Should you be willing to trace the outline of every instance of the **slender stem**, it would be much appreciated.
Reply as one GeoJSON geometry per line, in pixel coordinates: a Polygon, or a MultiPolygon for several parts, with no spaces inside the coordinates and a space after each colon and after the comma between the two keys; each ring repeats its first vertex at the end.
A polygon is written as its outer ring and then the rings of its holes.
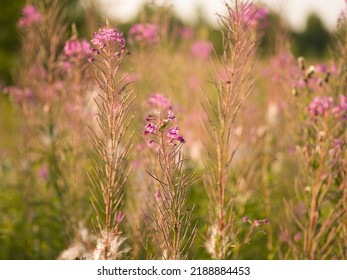
{"type": "Polygon", "coordinates": [[[108,158],[107,161],[108,174],[107,183],[107,193],[105,206],[106,208],[106,221],[105,228],[106,226],[105,233],[106,235],[104,247],[104,258],[108,260],[108,252],[110,236],[111,225],[112,203],[112,189],[113,167],[113,159],[115,154],[114,137],[114,95],[112,78],[112,65],[111,52],[110,48],[108,48],[107,59],[108,72],[109,76],[107,80],[106,89],[107,98],[105,99],[111,104],[107,104],[108,112],[108,133],[110,138],[111,146],[110,151],[108,145],[106,146],[108,158]]]}
{"type": "MultiPolygon", "coordinates": [[[[317,205],[319,193],[321,188],[321,181],[324,165],[324,163],[327,151],[326,150],[326,143],[324,143],[323,148],[321,152],[318,172],[316,173],[315,182],[313,186],[310,207],[309,223],[307,231],[307,243],[305,252],[306,258],[311,259],[315,259],[315,250],[316,246],[314,243],[315,236],[318,219],[318,213],[319,205],[317,205]]],[[[327,132],[327,130],[324,131],[327,132]]]]}

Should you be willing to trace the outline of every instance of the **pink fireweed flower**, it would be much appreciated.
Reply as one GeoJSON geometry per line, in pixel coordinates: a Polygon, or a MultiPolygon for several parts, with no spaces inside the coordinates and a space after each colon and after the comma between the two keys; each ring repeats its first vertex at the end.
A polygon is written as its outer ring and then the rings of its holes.
{"type": "Polygon", "coordinates": [[[327,73],[328,69],[326,65],[322,64],[319,64],[315,65],[315,71],[318,73],[323,73],[323,74],[327,73]]]}
{"type": "Polygon", "coordinates": [[[271,59],[271,67],[274,68],[285,68],[290,66],[292,62],[292,58],[293,59],[291,55],[288,51],[281,51],[280,53],[272,58],[271,59]]]}
{"type": "Polygon", "coordinates": [[[304,80],[306,79],[300,78],[297,82],[296,84],[297,88],[302,89],[306,87],[307,86],[307,82],[304,80]]]}
{"type": "Polygon", "coordinates": [[[125,51],[125,40],[123,36],[123,33],[118,31],[117,29],[107,27],[105,28],[100,28],[98,32],[93,33],[93,38],[90,42],[97,47],[92,52],[97,54],[103,51],[107,44],[114,44],[118,45],[121,51],[125,51]]]}
{"type": "Polygon", "coordinates": [[[168,118],[174,121],[175,120],[175,116],[174,113],[171,108],[168,110],[168,118]]]}
{"type": "Polygon", "coordinates": [[[32,5],[27,5],[29,6],[25,6],[22,10],[22,16],[19,21],[18,23],[20,27],[26,27],[31,25],[37,23],[41,22],[42,17],[39,11],[32,5]]]}
{"type": "Polygon", "coordinates": [[[241,22],[244,26],[248,26],[248,25],[254,28],[258,28],[258,27],[262,29],[266,27],[268,24],[268,18],[269,10],[265,7],[260,7],[257,5],[250,3],[247,3],[243,4],[239,4],[239,8],[237,13],[235,10],[231,11],[231,12],[229,16],[229,20],[232,22],[241,22]]]}
{"type": "Polygon", "coordinates": [[[198,41],[194,43],[193,43],[191,47],[191,54],[195,57],[205,59],[209,58],[210,54],[211,55],[213,48],[213,46],[211,42],[209,41],[198,41]]]}
{"type": "Polygon", "coordinates": [[[151,134],[156,136],[156,138],[161,138],[156,140],[151,139],[149,143],[151,144],[160,142],[165,140],[162,138],[167,138],[167,142],[171,145],[175,145],[178,143],[185,143],[185,140],[182,135],[179,134],[179,129],[177,125],[170,128],[170,124],[175,121],[175,116],[173,112],[171,102],[168,98],[161,94],[152,94],[146,104],[154,109],[153,113],[147,115],[146,119],[147,123],[145,127],[144,133],[145,137],[151,134]]]}
{"type": "Polygon", "coordinates": [[[194,37],[194,30],[192,28],[188,27],[183,27],[180,32],[180,35],[182,39],[190,39],[194,37]]]}
{"type": "Polygon", "coordinates": [[[339,104],[332,109],[332,113],[336,116],[338,117],[339,116],[345,119],[346,117],[347,119],[347,103],[346,96],[342,95],[341,97],[340,95],[340,104],[339,104]]]}
{"type": "Polygon", "coordinates": [[[333,144],[333,148],[337,149],[342,150],[344,143],[344,141],[340,139],[334,139],[333,144]]]}
{"type": "Polygon", "coordinates": [[[338,74],[339,72],[339,70],[337,66],[333,64],[332,66],[331,64],[330,71],[332,74],[338,74]]]}
{"type": "Polygon", "coordinates": [[[37,174],[38,177],[43,180],[47,180],[49,176],[49,170],[47,166],[41,166],[38,171],[37,174]]]}
{"type": "Polygon", "coordinates": [[[158,39],[158,29],[156,25],[154,24],[148,23],[144,23],[146,24],[137,24],[133,25],[129,31],[129,40],[137,42],[146,42],[150,44],[151,44],[155,43],[158,39]]]}
{"type": "Polygon", "coordinates": [[[240,5],[240,7],[241,21],[245,24],[255,27],[265,28],[268,24],[268,16],[269,12],[267,8],[265,7],[258,7],[257,5],[251,4],[242,4],[244,5],[240,5]]]}
{"type": "Polygon", "coordinates": [[[178,141],[180,143],[185,143],[185,141],[182,135],[179,135],[179,129],[177,125],[172,128],[168,129],[167,134],[167,138],[168,136],[169,141],[168,141],[170,145],[174,145],[176,143],[173,141],[178,141]]]}
{"type": "Polygon", "coordinates": [[[307,109],[313,118],[317,117],[318,116],[323,116],[331,110],[333,106],[333,101],[332,97],[325,97],[327,96],[319,97],[317,95],[311,103],[307,109]]]}
{"type": "Polygon", "coordinates": [[[18,104],[27,102],[31,103],[33,100],[34,96],[33,92],[29,89],[27,88],[23,89],[16,87],[6,87],[2,90],[6,93],[18,104]]]}
{"type": "Polygon", "coordinates": [[[302,233],[300,232],[298,232],[294,234],[293,238],[295,242],[299,242],[302,238],[302,233]]]}
{"type": "Polygon", "coordinates": [[[151,95],[148,101],[147,100],[147,105],[151,107],[156,107],[159,109],[171,109],[172,107],[171,102],[168,98],[163,95],[158,93],[153,93],[155,94],[151,94],[151,95]]]}
{"type": "Polygon", "coordinates": [[[169,99],[163,95],[158,93],[153,93],[155,94],[151,94],[151,95],[147,102],[147,106],[152,107],[155,111],[154,110],[154,115],[148,115],[146,119],[148,121],[154,120],[153,119],[153,117],[159,116],[163,117],[165,121],[175,121],[175,115],[172,109],[172,105],[170,99],[169,99]]]}
{"type": "Polygon", "coordinates": [[[157,134],[158,127],[156,127],[158,126],[152,123],[148,123],[145,128],[144,133],[144,135],[152,134],[156,135],[154,134],[157,134]]]}
{"type": "Polygon", "coordinates": [[[66,57],[68,58],[72,58],[75,57],[79,59],[81,59],[85,58],[89,56],[91,52],[91,47],[90,43],[86,40],[84,39],[80,40],[74,39],[75,40],[70,40],[66,41],[64,48],[64,52],[66,57]]]}

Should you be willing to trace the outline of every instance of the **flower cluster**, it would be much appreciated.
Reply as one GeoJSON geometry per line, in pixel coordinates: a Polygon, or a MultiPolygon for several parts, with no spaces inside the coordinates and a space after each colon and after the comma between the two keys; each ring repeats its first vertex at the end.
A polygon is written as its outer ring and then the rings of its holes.
{"type": "Polygon", "coordinates": [[[46,166],[41,166],[37,172],[38,179],[39,178],[43,180],[47,180],[49,177],[49,168],[46,166]]]}
{"type": "Polygon", "coordinates": [[[147,102],[147,106],[153,107],[157,107],[161,109],[172,109],[172,105],[170,100],[163,95],[158,93],[155,93],[151,95],[147,102]]]}
{"type": "Polygon", "coordinates": [[[336,138],[338,139],[334,139],[333,142],[333,149],[337,149],[341,151],[342,151],[342,149],[344,145],[345,144],[343,140],[336,138]]]}
{"type": "Polygon", "coordinates": [[[340,103],[336,106],[333,109],[333,113],[335,116],[339,116],[346,120],[347,116],[347,107],[346,96],[342,95],[340,97],[340,103]]]}
{"type": "Polygon", "coordinates": [[[144,131],[144,135],[151,134],[156,135],[157,133],[158,128],[157,125],[154,124],[150,122],[150,123],[147,124],[144,131]]]}
{"type": "MultiPolygon", "coordinates": [[[[152,94],[147,102],[147,105],[153,108],[153,113],[149,114],[146,118],[147,123],[144,130],[143,134],[146,136],[151,134],[160,137],[166,136],[167,142],[171,145],[176,145],[176,143],[184,143],[185,141],[182,135],[179,134],[179,127],[176,125],[172,127],[169,127],[170,123],[175,122],[175,116],[172,109],[171,101],[163,95],[155,93],[157,94],[152,94]]],[[[151,139],[150,143],[158,141],[152,140],[151,139]]]]}
{"type": "Polygon", "coordinates": [[[248,24],[253,27],[259,27],[263,29],[264,28],[268,25],[268,16],[269,12],[267,8],[265,7],[258,7],[257,5],[251,4],[245,4],[240,7],[241,13],[242,18],[241,19],[244,24],[248,24]]]}
{"type": "Polygon", "coordinates": [[[305,66],[305,61],[303,57],[299,57],[297,66],[292,68],[291,73],[291,79],[290,83],[292,88],[296,91],[298,89],[305,89],[311,92],[316,91],[322,91],[323,87],[329,84],[330,80],[338,74],[338,70],[337,66],[333,64],[329,65],[322,64],[310,65],[307,69],[305,66]]]}
{"type": "Polygon", "coordinates": [[[315,70],[317,73],[321,73],[324,74],[328,72],[328,67],[324,64],[316,64],[315,66],[315,70]]]}
{"type": "Polygon", "coordinates": [[[119,47],[123,52],[125,49],[125,40],[122,32],[120,32],[116,29],[107,27],[103,28],[99,28],[98,32],[93,33],[93,39],[91,40],[92,44],[96,46],[96,48],[92,51],[97,54],[98,54],[102,52],[106,46],[107,44],[111,44],[113,43],[119,46],[119,47]]]}
{"type": "Polygon", "coordinates": [[[156,42],[158,38],[158,33],[157,26],[154,24],[146,23],[148,24],[137,24],[133,25],[129,31],[129,39],[136,42],[146,42],[150,44],[152,44],[156,42]]]}
{"type": "Polygon", "coordinates": [[[193,29],[189,27],[183,27],[180,32],[180,35],[182,39],[190,39],[194,37],[195,33],[193,29]]]}
{"type": "Polygon", "coordinates": [[[332,97],[325,97],[327,96],[320,97],[316,96],[318,97],[315,97],[307,109],[311,115],[312,117],[323,116],[330,111],[333,107],[333,101],[332,97]]]}
{"type": "Polygon", "coordinates": [[[31,103],[33,101],[34,97],[33,92],[29,89],[27,88],[23,89],[16,87],[11,87],[13,86],[4,88],[4,92],[8,94],[17,104],[19,104],[27,102],[31,103]]]}
{"type": "Polygon", "coordinates": [[[22,16],[20,19],[18,23],[20,27],[26,27],[36,23],[38,23],[41,21],[42,17],[39,11],[32,5],[27,5],[29,6],[25,6],[22,10],[22,16]]]}
{"type": "Polygon", "coordinates": [[[347,103],[346,96],[342,95],[341,97],[340,95],[340,103],[334,106],[332,97],[325,97],[327,96],[319,97],[315,97],[307,109],[313,118],[317,118],[319,116],[324,116],[332,114],[336,117],[340,117],[344,119],[346,119],[347,115],[347,103]]]}
{"type": "Polygon", "coordinates": [[[64,52],[66,57],[68,58],[72,58],[83,59],[89,56],[91,51],[91,47],[90,43],[87,40],[83,39],[81,40],[75,39],[71,40],[66,41],[64,48],[64,52]]]}
{"type": "Polygon", "coordinates": [[[194,43],[193,43],[191,47],[191,54],[195,57],[199,58],[206,59],[211,55],[213,48],[213,46],[211,42],[209,41],[198,41],[194,43]]]}
{"type": "Polygon", "coordinates": [[[173,145],[175,144],[174,141],[178,141],[180,143],[184,143],[185,141],[182,135],[179,135],[179,129],[177,125],[173,127],[169,129],[168,128],[167,135],[170,144],[173,145]]]}

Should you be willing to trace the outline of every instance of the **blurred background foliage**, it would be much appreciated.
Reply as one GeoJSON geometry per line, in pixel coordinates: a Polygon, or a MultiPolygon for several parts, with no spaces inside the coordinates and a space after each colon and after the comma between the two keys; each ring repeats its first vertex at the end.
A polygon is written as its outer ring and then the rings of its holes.
{"type": "MultiPolygon", "coordinates": [[[[19,49],[19,35],[17,29],[17,23],[20,17],[22,8],[26,0],[1,0],[0,19],[0,81],[6,84],[11,83],[11,70],[16,64],[16,59],[19,49]]],[[[307,20],[306,28],[303,32],[291,31],[292,39],[292,49],[295,56],[303,56],[315,58],[324,56],[327,52],[327,48],[331,39],[331,34],[324,26],[320,18],[313,13],[307,20]]],[[[79,32],[82,36],[86,36],[85,17],[88,16],[79,4],[79,0],[63,0],[67,2],[69,14],[68,15],[70,21],[76,23],[79,32]]],[[[209,30],[209,37],[214,43],[217,50],[221,50],[220,32],[210,28],[201,15],[196,25],[209,30]]],[[[134,22],[136,22],[140,19],[136,19],[132,22],[123,24],[119,27],[126,33],[134,22]]],[[[267,54],[267,40],[270,40],[272,34],[268,34],[264,40],[263,48],[267,54]]],[[[276,21],[270,19],[270,24],[276,24],[276,21]]],[[[273,14],[272,19],[277,17],[273,14]]],[[[181,22],[178,18],[176,22],[181,22]]]]}

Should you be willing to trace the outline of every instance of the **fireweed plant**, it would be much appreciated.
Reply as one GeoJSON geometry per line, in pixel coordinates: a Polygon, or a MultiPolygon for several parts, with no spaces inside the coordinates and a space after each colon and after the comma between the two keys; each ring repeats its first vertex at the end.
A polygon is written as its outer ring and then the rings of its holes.
{"type": "MultiPolygon", "coordinates": [[[[34,240],[38,234],[43,234],[44,239],[50,234],[48,228],[62,227],[60,238],[65,242],[64,247],[76,237],[75,220],[71,217],[76,217],[73,209],[67,206],[76,202],[72,197],[71,186],[68,179],[73,172],[65,166],[65,160],[70,157],[69,153],[64,143],[69,142],[68,132],[64,115],[64,103],[68,86],[62,86],[68,81],[62,66],[61,61],[64,56],[62,49],[67,38],[66,7],[59,1],[34,1],[34,5],[29,5],[23,8],[22,16],[17,24],[23,41],[21,66],[15,73],[18,88],[11,88],[8,93],[18,107],[21,115],[25,120],[21,129],[23,143],[21,147],[22,159],[25,165],[19,163],[19,166],[26,166],[25,170],[20,170],[19,173],[24,172],[20,178],[28,178],[22,184],[30,194],[25,197],[25,204],[28,208],[28,218],[27,222],[29,231],[32,223],[37,228],[36,233],[32,232],[34,240]],[[45,200],[50,201],[47,212],[57,218],[49,220],[45,225],[46,229],[42,228],[40,219],[44,219],[39,205],[45,200]],[[44,192],[38,191],[45,186],[49,189],[44,192]],[[39,187],[36,191],[32,189],[33,184],[39,187]]],[[[38,259],[46,243],[37,241],[42,245],[36,247],[38,259]]]]}
{"type": "MultiPolygon", "coordinates": [[[[240,244],[237,238],[236,218],[234,207],[234,196],[237,191],[230,188],[230,181],[232,170],[232,161],[237,149],[233,136],[235,132],[235,119],[242,105],[252,92],[253,84],[252,72],[257,46],[257,29],[264,20],[267,13],[265,10],[259,9],[250,1],[240,2],[236,0],[233,6],[225,3],[227,10],[227,16],[219,16],[221,28],[225,30],[223,34],[223,53],[220,59],[222,70],[216,79],[215,84],[217,92],[216,100],[209,98],[204,107],[208,121],[204,127],[211,141],[205,143],[207,154],[206,168],[210,168],[204,177],[204,184],[209,197],[209,206],[210,222],[205,245],[208,252],[213,259],[225,259],[230,257],[234,247],[240,244]]],[[[249,232],[253,231],[254,227],[260,221],[253,221],[249,232]]],[[[250,234],[248,234],[244,242],[248,242],[250,234]]]]}
{"type": "MultiPolygon", "coordinates": [[[[295,154],[298,158],[300,168],[295,180],[296,201],[287,201],[287,220],[292,222],[282,226],[282,240],[284,244],[283,248],[286,257],[298,259],[338,259],[346,257],[346,229],[345,225],[346,205],[346,156],[345,152],[346,138],[346,122],[347,105],[344,91],[346,84],[343,58],[346,48],[344,43],[346,36],[338,40],[338,48],[334,51],[340,54],[336,61],[329,64],[315,64],[307,67],[304,58],[298,57],[298,65],[293,73],[291,82],[293,98],[291,106],[295,107],[295,112],[300,112],[302,123],[296,131],[296,145],[295,154]]],[[[347,25],[343,24],[338,32],[344,33],[347,25]]],[[[346,21],[343,17],[340,21],[346,21]]]]}
{"type": "Polygon", "coordinates": [[[295,189],[297,198],[295,202],[287,202],[287,210],[288,220],[292,222],[292,226],[283,226],[284,237],[283,241],[288,245],[287,256],[297,259],[320,259],[345,258],[345,252],[344,226],[343,218],[346,210],[345,206],[346,194],[346,181],[344,145],[346,141],[345,122],[347,108],[345,95],[341,95],[334,88],[335,80],[339,80],[336,76],[322,81],[320,77],[327,77],[327,73],[321,74],[322,64],[305,69],[306,85],[301,88],[301,103],[305,99],[310,102],[302,113],[303,123],[298,131],[299,135],[295,153],[299,157],[300,170],[295,181],[295,189]]]}
{"type": "Polygon", "coordinates": [[[88,57],[90,59],[91,45],[85,38],[79,39],[76,26],[72,24],[72,36],[65,42],[64,47],[63,54],[60,60],[61,71],[65,71],[64,80],[65,93],[62,97],[64,105],[62,109],[64,116],[64,127],[66,136],[64,148],[64,153],[66,156],[64,163],[64,175],[69,186],[69,195],[71,203],[71,219],[75,229],[75,241],[81,238],[78,232],[79,228],[84,227],[90,213],[84,213],[86,197],[88,193],[83,186],[87,184],[87,177],[83,174],[88,167],[88,156],[86,150],[88,146],[87,127],[86,123],[91,119],[91,106],[90,102],[91,96],[90,88],[94,85],[88,70],[88,57]]]}
{"type": "Polygon", "coordinates": [[[172,108],[171,101],[162,94],[152,94],[147,103],[152,110],[146,117],[147,124],[143,133],[148,146],[152,149],[154,154],[157,158],[157,163],[160,169],[156,172],[153,168],[147,173],[152,177],[156,184],[152,198],[150,211],[145,217],[151,240],[157,250],[155,257],[170,260],[182,260],[187,259],[196,233],[196,225],[191,225],[192,214],[194,207],[189,210],[187,202],[192,184],[196,180],[193,168],[187,169],[184,165],[185,160],[182,150],[185,140],[176,123],[176,118],[172,108]]]}
{"type": "Polygon", "coordinates": [[[92,197],[92,203],[97,215],[98,240],[94,255],[94,259],[120,259],[128,249],[122,246],[125,237],[122,236],[120,225],[124,217],[124,213],[122,209],[123,201],[123,188],[125,184],[129,173],[128,162],[129,154],[132,144],[131,137],[127,138],[127,131],[132,118],[129,118],[129,107],[134,99],[133,92],[125,89],[129,83],[126,79],[126,75],[121,76],[120,69],[127,56],[127,52],[125,48],[125,40],[122,33],[115,28],[110,27],[108,21],[106,26],[94,33],[91,41],[94,46],[91,53],[92,56],[90,60],[94,67],[93,75],[100,88],[100,92],[95,100],[98,109],[96,115],[99,131],[92,129],[90,131],[92,143],[94,148],[93,165],[94,171],[90,177],[93,184],[92,197]]]}

